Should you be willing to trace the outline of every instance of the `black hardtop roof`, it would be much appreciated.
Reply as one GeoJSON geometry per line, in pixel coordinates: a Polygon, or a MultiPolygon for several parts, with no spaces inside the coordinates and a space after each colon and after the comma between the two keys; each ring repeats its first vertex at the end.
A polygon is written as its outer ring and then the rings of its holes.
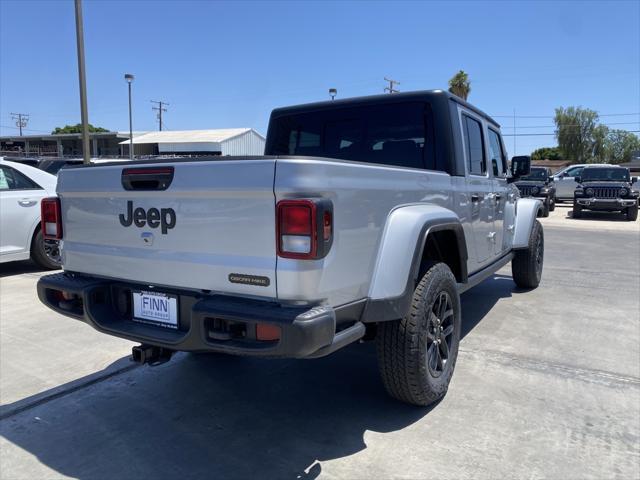
{"type": "Polygon", "coordinates": [[[411,101],[429,101],[445,99],[451,100],[465,107],[484,118],[498,127],[500,126],[498,122],[481,110],[467,102],[461,98],[445,90],[425,90],[421,91],[403,92],[391,94],[381,94],[369,96],[354,97],[343,99],[326,101],[282,107],[274,109],[271,114],[272,118],[286,115],[319,110],[353,106],[359,106],[372,104],[404,102],[411,101]]]}

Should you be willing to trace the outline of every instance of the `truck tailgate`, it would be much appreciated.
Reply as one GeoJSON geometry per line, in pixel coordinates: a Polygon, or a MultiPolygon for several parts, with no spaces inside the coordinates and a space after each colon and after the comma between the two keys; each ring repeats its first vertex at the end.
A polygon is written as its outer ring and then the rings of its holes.
{"type": "Polygon", "coordinates": [[[58,193],[61,200],[63,227],[63,263],[65,270],[142,283],[276,298],[275,200],[273,191],[275,159],[259,159],[179,162],[109,165],[63,169],[59,174],[58,193]],[[173,167],[173,179],[166,190],[145,190],[141,187],[123,186],[123,170],[132,168],[137,175],[142,171],[165,171],[173,167]]]}

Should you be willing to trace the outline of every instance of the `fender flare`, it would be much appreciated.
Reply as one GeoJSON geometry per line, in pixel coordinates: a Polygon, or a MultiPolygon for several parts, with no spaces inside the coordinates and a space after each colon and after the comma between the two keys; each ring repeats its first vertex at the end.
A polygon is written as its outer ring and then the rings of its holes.
{"type": "Polygon", "coordinates": [[[467,263],[468,255],[463,227],[458,216],[451,210],[433,205],[418,204],[399,207],[391,211],[387,219],[377,254],[377,259],[370,285],[367,305],[361,319],[366,322],[373,322],[396,319],[404,316],[408,310],[417,278],[424,248],[430,233],[446,230],[453,231],[456,237],[460,254],[460,262],[462,281],[467,281],[467,263]]]}
{"type": "Polygon", "coordinates": [[[539,213],[542,209],[542,202],[539,200],[531,198],[519,198],[516,202],[516,207],[515,224],[512,248],[515,250],[520,249],[524,249],[528,247],[530,235],[534,223],[539,213]]]}

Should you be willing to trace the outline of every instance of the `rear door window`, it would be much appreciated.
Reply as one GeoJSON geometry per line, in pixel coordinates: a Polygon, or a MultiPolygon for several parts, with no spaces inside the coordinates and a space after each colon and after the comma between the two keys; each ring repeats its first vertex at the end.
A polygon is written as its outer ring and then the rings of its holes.
{"type": "Polygon", "coordinates": [[[484,145],[484,141],[481,124],[476,120],[466,115],[462,115],[465,141],[465,145],[467,152],[467,158],[469,173],[475,175],[480,175],[484,176],[486,173],[486,166],[484,145]]]}
{"type": "Polygon", "coordinates": [[[489,143],[489,150],[491,163],[494,177],[502,177],[506,170],[506,157],[503,151],[499,134],[491,128],[488,129],[489,143]]]}
{"type": "Polygon", "coordinates": [[[272,120],[269,135],[273,140],[267,148],[267,154],[276,155],[299,155],[324,157],[412,168],[446,170],[443,166],[438,167],[435,162],[433,127],[431,111],[428,105],[418,102],[408,102],[339,108],[284,116],[272,120]]]}

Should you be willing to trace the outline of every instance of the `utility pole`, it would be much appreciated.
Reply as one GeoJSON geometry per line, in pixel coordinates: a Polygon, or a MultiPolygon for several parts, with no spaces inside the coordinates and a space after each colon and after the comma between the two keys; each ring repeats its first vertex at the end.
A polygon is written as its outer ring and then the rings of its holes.
{"type": "Polygon", "coordinates": [[[23,133],[22,129],[27,125],[29,119],[29,115],[28,114],[18,113],[11,113],[12,119],[16,121],[15,125],[19,128],[19,135],[23,137],[23,133]]]}
{"type": "Polygon", "coordinates": [[[390,94],[395,93],[399,93],[399,90],[394,89],[394,84],[399,86],[400,82],[384,77],[385,81],[389,82],[389,87],[385,87],[383,91],[390,93],[390,94]]]}
{"type": "Polygon", "coordinates": [[[80,0],[75,0],[76,39],[77,43],[78,71],[79,78],[80,100],[81,111],[82,131],[83,157],[83,163],[90,164],[90,149],[88,123],[87,94],[86,86],[85,63],[83,29],[82,4],[80,0]]]}
{"type": "Polygon", "coordinates": [[[166,112],[167,110],[168,109],[162,107],[170,104],[167,103],[162,101],[155,101],[151,100],[151,104],[152,103],[159,105],[157,107],[153,106],[151,110],[158,111],[157,117],[159,122],[159,131],[162,131],[163,124],[162,121],[162,112],[166,112]]]}

